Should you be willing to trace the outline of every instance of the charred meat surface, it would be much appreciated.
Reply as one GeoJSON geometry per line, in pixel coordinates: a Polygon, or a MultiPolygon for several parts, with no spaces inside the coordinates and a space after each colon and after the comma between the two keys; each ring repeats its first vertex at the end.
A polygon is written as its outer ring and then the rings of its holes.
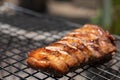
{"type": "Polygon", "coordinates": [[[82,27],[74,30],[70,33],[68,34],[60,40],[45,47],[36,49],[37,50],[32,50],[32,51],[28,53],[28,57],[26,61],[27,61],[28,65],[32,67],[32,68],[39,69],[50,69],[56,72],[64,74],[65,73],[69,71],[69,69],[77,66],[81,66],[82,64],[86,64],[93,60],[93,62],[98,60],[100,59],[104,59],[105,56],[112,55],[116,50],[116,45],[115,47],[114,42],[115,38],[107,31],[105,31],[101,28],[96,25],[87,24],[82,27]]]}

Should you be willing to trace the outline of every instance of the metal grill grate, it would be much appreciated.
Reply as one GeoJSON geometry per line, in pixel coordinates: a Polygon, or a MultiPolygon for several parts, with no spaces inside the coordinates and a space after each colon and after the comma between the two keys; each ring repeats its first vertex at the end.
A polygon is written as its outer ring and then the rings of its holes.
{"type": "MultiPolygon", "coordinates": [[[[27,67],[25,60],[27,56],[27,52],[33,49],[44,46],[58,39],[59,39],[66,34],[66,33],[75,28],[75,26],[74,25],[64,21],[48,17],[44,16],[42,16],[38,18],[22,14],[17,14],[13,16],[0,15],[0,79],[5,80],[59,80],[57,79],[62,80],[120,80],[120,52],[118,51],[114,57],[113,55],[113,59],[106,63],[100,64],[102,65],[98,65],[90,66],[92,65],[87,65],[67,74],[60,78],[56,78],[48,73],[40,71],[41,70],[33,70],[27,67]]],[[[118,41],[117,39],[116,43],[119,51],[120,47],[120,39],[118,36],[118,41]]]]}

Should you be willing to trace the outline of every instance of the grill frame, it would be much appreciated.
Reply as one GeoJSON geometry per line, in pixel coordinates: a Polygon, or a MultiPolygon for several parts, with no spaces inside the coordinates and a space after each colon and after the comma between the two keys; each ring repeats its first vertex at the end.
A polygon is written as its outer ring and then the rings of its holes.
{"type": "Polygon", "coordinates": [[[64,20],[51,17],[43,15],[35,17],[34,17],[30,15],[29,16],[25,14],[17,13],[16,14],[16,15],[11,17],[4,15],[5,16],[1,15],[0,18],[0,44],[1,47],[0,52],[0,79],[5,80],[29,80],[72,80],[112,80],[116,80],[120,79],[120,49],[120,37],[118,36],[114,36],[117,38],[116,43],[118,50],[111,60],[105,63],[97,65],[86,65],[66,74],[59,78],[55,77],[49,73],[38,70],[33,70],[27,66],[26,62],[25,61],[28,52],[33,49],[47,45],[59,39],[65,35],[67,33],[73,29],[75,29],[78,25],[64,20]],[[26,27],[20,27],[26,25],[26,22],[19,22],[20,21],[25,20],[23,19],[25,18],[27,22],[27,23],[31,23],[31,27],[24,26],[26,27]],[[39,25],[39,21],[43,21],[43,23],[47,23],[48,26],[44,25],[39,25]],[[38,27],[34,27],[37,23],[38,27]],[[17,23],[15,20],[17,16],[17,23]],[[15,22],[15,24],[11,22],[13,20],[13,22],[15,22]],[[61,25],[57,26],[59,22],[59,24],[61,25]],[[51,30],[50,27],[53,27],[51,30]],[[42,27],[45,26],[46,28],[42,27]],[[4,19],[4,20],[1,19],[5,18],[4,19]],[[35,22],[38,21],[38,23],[35,22]],[[20,17],[25,17],[23,18],[20,17]]]}

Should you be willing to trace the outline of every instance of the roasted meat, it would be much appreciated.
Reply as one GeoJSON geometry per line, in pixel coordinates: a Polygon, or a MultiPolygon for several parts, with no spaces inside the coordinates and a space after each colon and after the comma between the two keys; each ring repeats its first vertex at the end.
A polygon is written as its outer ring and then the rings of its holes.
{"type": "Polygon", "coordinates": [[[105,31],[101,28],[96,25],[87,24],[82,27],[74,30],[70,33],[68,34],[60,40],[45,47],[36,49],[28,53],[28,57],[27,60],[26,60],[29,66],[35,69],[49,69],[55,71],[59,73],[63,73],[63,74],[69,71],[69,69],[70,69],[77,66],[81,66],[82,64],[86,64],[92,61],[94,62],[99,60],[100,59],[104,59],[104,57],[108,55],[112,55],[116,50],[116,47],[114,43],[115,38],[107,31],[105,31]]]}

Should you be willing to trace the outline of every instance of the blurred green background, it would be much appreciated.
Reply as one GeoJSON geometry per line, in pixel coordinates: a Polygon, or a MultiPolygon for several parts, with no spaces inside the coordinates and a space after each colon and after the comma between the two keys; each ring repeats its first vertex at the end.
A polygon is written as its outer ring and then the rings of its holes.
{"type": "Polygon", "coordinates": [[[105,25],[103,22],[105,18],[106,17],[102,15],[105,15],[104,12],[104,8],[101,8],[97,10],[97,15],[92,18],[91,19],[91,23],[97,24],[108,30],[113,34],[120,35],[120,0],[111,0],[111,9],[110,7],[111,10],[107,12],[106,16],[108,14],[110,14],[108,12],[111,12],[110,16],[111,18],[110,17],[111,20],[109,25],[105,25]]]}
{"type": "Polygon", "coordinates": [[[113,0],[113,13],[114,17],[113,15],[113,20],[110,30],[111,33],[120,35],[120,0],[113,0]]]}
{"type": "Polygon", "coordinates": [[[96,24],[101,26],[105,29],[110,31],[113,34],[120,35],[120,4],[120,0],[0,0],[0,13],[3,12],[11,13],[7,11],[10,11],[9,7],[6,7],[6,4],[3,3],[11,3],[20,7],[29,9],[30,10],[34,11],[41,14],[46,14],[51,16],[55,16],[59,18],[59,17],[65,19],[74,23],[80,24],[83,25],[87,23],[89,23],[96,24]]]}

